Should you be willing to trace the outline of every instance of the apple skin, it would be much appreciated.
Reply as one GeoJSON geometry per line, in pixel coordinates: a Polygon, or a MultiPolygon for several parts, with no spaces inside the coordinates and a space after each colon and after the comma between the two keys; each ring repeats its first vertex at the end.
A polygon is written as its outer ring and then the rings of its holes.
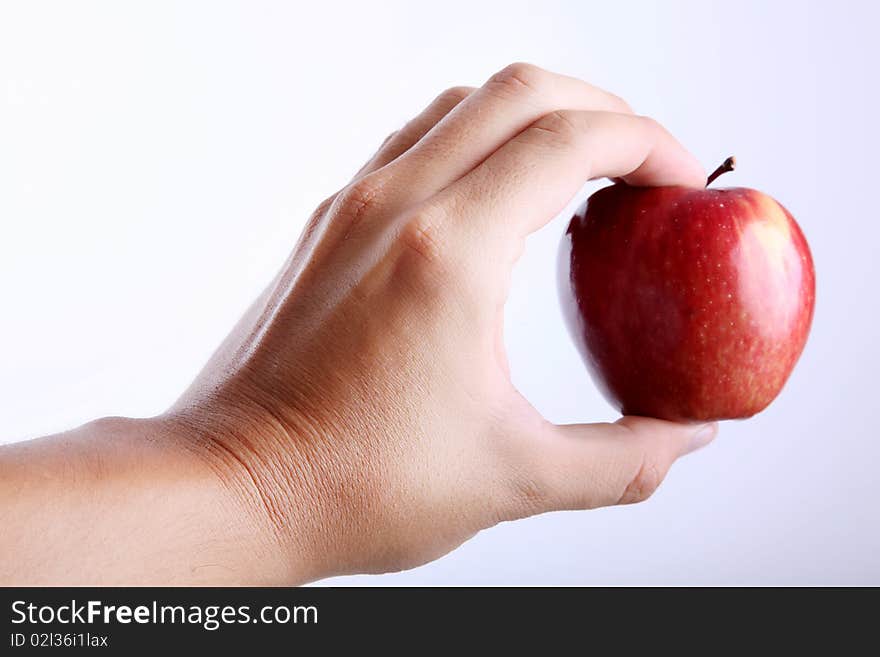
{"type": "Polygon", "coordinates": [[[782,389],[805,345],[814,312],[815,274],[808,244],[791,214],[770,196],[748,188],[702,189],[679,187],[638,188],[619,183],[596,191],[573,217],[562,240],[560,252],[560,295],[569,330],[592,376],[610,402],[624,414],[648,416],[675,421],[694,422],[750,417],[767,407],[782,389]]]}

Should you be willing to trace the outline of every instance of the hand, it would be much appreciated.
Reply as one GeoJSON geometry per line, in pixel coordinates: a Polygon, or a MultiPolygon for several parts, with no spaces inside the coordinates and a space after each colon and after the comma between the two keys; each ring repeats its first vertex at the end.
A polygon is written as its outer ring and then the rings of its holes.
{"type": "Polygon", "coordinates": [[[630,416],[615,423],[557,426],[547,421],[512,387],[502,340],[502,314],[512,268],[528,235],[557,214],[589,178],[620,177],[635,185],[703,185],[707,176],[695,159],[653,120],[635,115],[621,99],[577,80],[516,63],[495,75],[479,89],[457,88],[444,92],[418,117],[389,137],[348,186],[319,206],[281,272],[238,324],[191,387],[159,422],[229,490],[270,548],[260,566],[267,581],[299,582],[340,573],[376,572],[409,568],[441,556],[480,530],[502,521],[558,509],[584,509],[643,500],[657,487],[676,458],[711,441],[716,426],[688,426],[630,416]]]}

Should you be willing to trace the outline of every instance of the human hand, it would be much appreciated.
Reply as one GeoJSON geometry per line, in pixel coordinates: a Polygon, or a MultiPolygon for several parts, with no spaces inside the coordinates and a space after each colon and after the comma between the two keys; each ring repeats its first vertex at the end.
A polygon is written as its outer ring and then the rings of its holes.
{"type": "Polygon", "coordinates": [[[623,100],[578,80],[517,63],[496,74],[481,89],[456,88],[443,93],[418,117],[389,137],[349,185],[319,206],[283,269],[238,324],[191,387],[161,420],[235,494],[276,557],[261,566],[270,581],[299,582],[335,574],[405,569],[439,557],[477,532],[496,523],[552,510],[579,509],[642,501],[655,490],[676,458],[711,441],[716,425],[692,426],[633,416],[610,423],[558,426],[546,421],[512,386],[502,339],[503,310],[512,269],[529,235],[557,214],[589,178],[620,177],[635,185],[704,185],[706,176],[699,163],[656,122],[633,114],[623,100]]]}

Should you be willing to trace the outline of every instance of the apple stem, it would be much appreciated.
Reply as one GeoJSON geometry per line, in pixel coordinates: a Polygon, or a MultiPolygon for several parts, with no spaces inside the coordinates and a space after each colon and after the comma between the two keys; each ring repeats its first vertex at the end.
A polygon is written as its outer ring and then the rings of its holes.
{"type": "Polygon", "coordinates": [[[723,174],[735,169],[736,161],[734,156],[730,156],[708,177],[706,185],[707,187],[716,179],[723,174]]]}

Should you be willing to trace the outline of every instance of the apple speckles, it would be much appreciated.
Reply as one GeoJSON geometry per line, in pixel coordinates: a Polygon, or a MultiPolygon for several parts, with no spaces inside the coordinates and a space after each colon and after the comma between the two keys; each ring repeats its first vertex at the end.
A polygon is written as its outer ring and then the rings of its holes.
{"type": "Polygon", "coordinates": [[[613,186],[593,194],[580,222],[575,216],[568,232],[573,245],[570,276],[559,281],[572,284],[582,323],[573,327],[588,366],[607,395],[620,408],[671,419],[705,419],[749,416],[762,409],[775,396],[792,366],[809,326],[811,311],[791,316],[779,313],[786,299],[812,311],[812,286],[797,287],[799,271],[812,282],[812,262],[796,224],[781,206],[759,203],[759,193],[751,190],[691,190],[613,186]],[[783,226],[773,226],[773,211],[788,223],[795,252],[788,255],[774,244],[786,234],[783,226]],[[779,298],[775,278],[789,293],[779,298]],[[748,230],[752,223],[764,224],[757,232],[748,230]],[[773,256],[784,254],[779,268],[773,256]]]}

